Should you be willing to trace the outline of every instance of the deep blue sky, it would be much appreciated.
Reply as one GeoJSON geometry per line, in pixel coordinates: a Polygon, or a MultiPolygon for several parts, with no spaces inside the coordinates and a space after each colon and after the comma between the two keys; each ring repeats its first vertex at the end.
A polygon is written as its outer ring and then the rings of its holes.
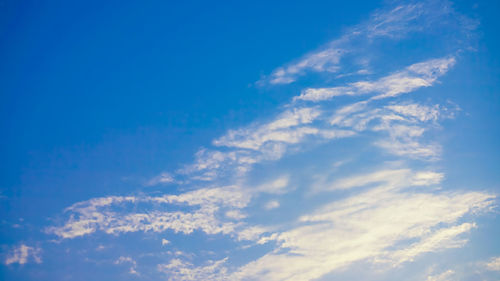
{"type": "MultiPolygon", "coordinates": [[[[498,193],[500,160],[500,71],[499,2],[484,1],[453,1],[454,10],[479,24],[470,37],[457,35],[459,41],[470,41],[466,48],[457,47],[442,33],[429,30],[398,41],[374,39],[363,53],[373,61],[372,73],[365,77],[327,78],[313,74],[288,85],[261,84],[280,66],[286,66],[349,32],[352,27],[367,21],[372,13],[400,2],[366,1],[149,1],[145,2],[127,1],[0,1],[0,166],[0,241],[3,258],[21,243],[52,250],[54,236],[43,229],[64,222],[60,217],[63,210],[74,203],[98,197],[146,194],[173,194],[208,186],[218,186],[218,181],[196,186],[179,184],[152,186],[147,182],[164,172],[171,174],[196,161],[195,153],[227,133],[277,116],[291,99],[307,87],[340,86],[360,80],[375,80],[415,63],[452,54],[456,57],[456,65],[430,87],[419,90],[420,95],[409,100],[430,104],[435,103],[460,108],[453,119],[445,118],[428,137],[442,145],[442,155],[437,162],[410,163],[411,168],[429,167],[445,174],[444,189],[477,190],[498,193]]],[[[43,261],[37,268],[2,266],[0,273],[7,280],[63,280],[63,270],[44,269],[45,264],[58,263],[51,250],[43,250],[43,261]]],[[[280,162],[268,169],[294,171],[302,162],[322,163],[321,155],[336,158],[337,154],[310,151],[291,160],[294,165],[280,162]]],[[[482,239],[492,239],[494,246],[489,254],[478,250],[481,260],[500,255],[498,219],[489,212],[485,229],[492,231],[482,239]]],[[[373,169],[398,159],[351,155],[363,163],[348,167],[349,175],[358,168],[365,172],[364,163],[373,163],[373,169]]],[[[369,135],[360,142],[342,143],[339,151],[357,151],[357,147],[367,147],[369,135]]],[[[115,245],[127,245],[127,238],[99,234],[99,238],[115,245]]],[[[85,238],[76,238],[63,248],[87,248],[85,238]]],[[[101,268],[99,280],[120,278],[101,268]]],[[[259,178],[260,165],[246,181],[252,182],[259,178]]],[[[222,248],[236,247],[238,241],[232,238],[222,248]]],[[[238,266],[249,262],[236,255],[233,259],[238,266]]],[[[259,248],[251,258],[255,259],[267,252],[259,248]]],[[[75,258],[66,268],[79,267],[75,258]]],[[[138,255],[138,249],[123,249],[128,252],[138,255]]],[[[202,262],[202,257],[190,261],[196,265],[202,262]]],[[[144,281],[155,276],[143,273],[144,281]]],[[[297,186],[303,183],[307,179],[297,179],[297,186]]],[[[195,242],[186,242],[196,251],[195,242]]],[[[132,239],[142,239],[139,231],[132,239]]],[[[482,243],[477,249],[487,249],[482,243]]],[[[344,160],[327,158],[332,162],[344,160]]]]}
{"type": "Polygon", "coordinates": [[[375,7],[377,3],[333,3],[329,1],[293,3],[288,1],[269,3],[220,3],[192,2],[178,3],[163,1],[145,3],[129,2],[90,2],[70,3],[66,1],[51,2],[33,1],[33,3],[5,3],[3,10],[1,65],[2,93],[2,130],[4,134],[2,149],[2,180],[3,192],[18,199],[8,211],[27,213],[21,216],[38,214],[37,208],[29,210],[23,200],[44,197],[39,203],[55,212],[73,202],[101,195],[103,191],[115,193],[117,184],[135,189],[140,177],[149,177],[165,169],[175,169],[183,162],[188,162],[196,150],[229,128],[252,121],[256,114],[268,115],[273,108],[289,98],[290,91],[268,93],[252,86],[261,76],[270,72],[276,67],[322,44],[341,32],[343,27],[355,24],[375,7]],[[131,177],[132,185],[122,181],[122,177],[131,177]]]}

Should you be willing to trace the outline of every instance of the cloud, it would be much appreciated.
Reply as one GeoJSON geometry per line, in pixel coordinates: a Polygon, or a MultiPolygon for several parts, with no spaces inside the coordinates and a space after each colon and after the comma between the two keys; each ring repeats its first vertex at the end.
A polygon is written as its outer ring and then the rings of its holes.
{"type": "MultiPolygon", "coordinates": [[[[275,69],[269,76],[262,79],[257,83],[261,85],[266,84],[274,85],[279,84],[289,84],[294,82],[300,77],[310,73],[338,73],[342,71],[344,66],[343,61],[353,61],[356,68],[353,72],[352,67],[347,67],[346,72],[336,75],[340,77],[370,73],[367,69],[368,60],[366,54],[375,51],[378,47],[376,43],[380,40],[402,41],[410,34],[417,33],[429,35],[447,34],[448,42],[455,49],[468,47],[467,43],[472,39],[472,31],[476,28],[477,23],[456,13],[447,1],[431,1],[414,1],[400,2],[386,8],[378,10],[371,14],[370,19],[347,30],[338,38],[324,45],[317,50],[305,55],[296,61],[275,69]]],[[[413,84],[427,83],[422,80],[414,80],[413,84]]],[[[413,70],[418,71],[423,69],[416,65],[413,70]]]]}
{"type": "MultiPolygon", "coordinates": [[[[175,279],[195,280],[201,278],[206,280],[226,278],[233,280],[252,278],[271,280],[305,280],[318,278],[330,272],[363,260],[396,266],[412,261],[425,253],[463,246],[467,239],[463,236],[476,226],[473,222],[459,221],[474,210],[488,209],[494,196],[484,193],[433,193],[425,191],[425,187],[440,184],[445,175],[432,170],[404,168],[379,170],[324,182],[316,191],[335,192],[339,190],[356,190],[352,196],[329,203],[311,214],[301,216],[293,225],[297,226],[278,231],[267,226],[253,225],[244,221],[250,214],[242,210],[261,193],[281,195],[290,191],[290,176],[279,176],[268,182],[251,186],[242,183],[251,166],[264,161],[276,161],[292,148],[294,153],[308,149],[315,145],[315,138],[329,143],[337,138],[355,137],[367,132],[377,133],[377,140],[372,144],[400,157],[421,160],[438,159],[441,147],[437,144],[421,144],[420,139],[441,118],[444,108],[438,105],[428,106],[413,102],[374,102],[373,97],[335,108],[327,107],[297,107],[292,103],[286,110],[270,120],[232,131],[213,142],[215,149],[202,149],[197,153],[195,163],[182,171],[188,178],[214,181],[222,175],[238,171],[239,185],[201,188],[176,195],[152,196],[120,196],[97,198],[75,204],[67,209],[68,217],[63,225],[50,227],[46,230],[62,238],[74,238],[100,231],[114,235],[130,232],[163,232],[168,230],[187,235],[198,229],[208,235],[225,234],[237,240],[252,240],[259,244],[276,243],[276,249],[230,273],[223,263],[215,262],[200,266],[178,259],[159,266],[158,270],[175,279]],[[132,211],[139,204],[147,209],[142,212],[132,211]],[[421,192],[415,188],[424,188],[421,192]]],[[[398,89],[413,89],[412,79],[397,84],[398,89]]],[[[279,201],[273,199],[263,206],[268,209],[280,207],[279,201]]],[[[421,64],[414,72],[426,72],[421,64]]]]}
{"type": "MultiPolygon", "coordinates": [[[[129,196],[125,197],[115,196],[96,198],[74,204],[66,209],[69,216],[63,225],[47,227],[46,232],[57,236],[63,239],[69,239],[89,235],[99,231],[114,235],[131,232],[163,232],[170,230],[176,233],[190,234],[197,229],[208,234],[216,234],[220,233],[234,236],[241,240],[256,239],[267,230],[259,227],[248,227],[241,221],[248,216],[240,210],[246,207],[252,198],[260,193],[283,194],[287,192],[288,176],[282,176],[261,185],[253,189],[234,186],[206,188],[196,190],[175,195],[153,196],[129,196]],[[139,205],[148,208],[143,212],[127,211],[139,205]],[[178,211],[174,211],[177,206],[178,211]]],[[[164,245],[167,240],[163,239],[161,244],[164,245]]]]}
{"type": "MultiPolygon", "coordinates": [[[[485,193],[473,192],[444,192],[439,194],[407,190],[407,186],[402,185],[395,190],[393,184],[388,180],[369,190],[323,206],[311,214],[300,217],[298,221],[304,225],[275,234],[265,242],[276,241],[280,248],[242,267],[234,275],[235,279],[252,278],[266,280],[309,280],[318,278],[334,270],[346,267],[357,261],[368,260],[378,264],[385,263],[394,266],[407,262],[427,252],[434,252],[463,245],[466,241],[457,237],[473,228],[474,224],[470,222],[459,222],[465,215],[488,208],[492,203],[493,196],[485,193]]],[[[406,184],[411,185],[411,178],[406,184]]]]}
{"type": "Polygon", "coordinates": [[[269,201],[264,205],[265,210],[266,209],[267,210],[275,209],[279,207],[280,205],[279,201],[273,200],[269,201]]]}
{"type": "Polygon", "coordinates": [[[500,257],[492,257],[486,264],[485,262],[485,266],[488,270],[493,271],[500,271],[500,257]]]}
{"type": "Polygon", "coordinates": [[[437,144],[430,143],[424,144],[417,140],[427,129],[421,125],[437,122],[438,118],[452,115],[447,108],[438,105],[428,106],[416,103],[391,103],[381,106],[379,100],[416,90],[421,87],[430,86],[455,63],[454,57],[448,56],[440,59],[434,59],[414,64],[403,70],[375,81],[366,81],[354,82],[347,86],[340,86],[335,88],[309,89],[292,99],[291,103],[284,106],[285,110],[265,122],[257,122],[236,130],[231,130],[221,137],[213,141],[214,149],[203,148],[196,153],[194,163],[178,171],[190,180],[214,181],[229,176],[242,178],[251,170],[253,166],[260,163],[278,160],[291,151],[296,153],[322,143],[355,136],[359,132],[367,130],[389,133],[389,137],[373,143],[392,154],[433,161],[438,160],[442,148],[437,144]],[[352,95],[363,93],[375,93],[375,95],[364,100],[345,105],[332,111],[332,105],[319,103],[312,107],[297,103],[298,100],[312,100],[319,102],[331,97],[332,90],[337,95],[345,94],[352,95]],[[378,104],[374,109],[373,104],[378,104]],[[442,111],[447,111],[443,116],[442,111]]]}
{"type": "Polygon", "coordinates": [[[419,88],[432,86],[432,84],[436,82],[437,78],[446,73],[456,62],[455,58],[451,57],[444,57],[446,58],[434,59],[414,64],[408,67],[404,70],[387,76],[374,81],[361,81],[352,83],[347,86],[328,88],[310,88],[305,90],[293,100],[299,100],[317,102],[331,99],[335,97],[347,95],[353,96],[373,93],[378,94],[371,99],[380,99],[390,97],[394,97],[401,94],[410,92],[419,88]]]}
{"type": "Polygon", "coordinates": [[[390,105],[386,106],[386,108],[396,113],[411,119],[413,118],[415,122],[418,121],[423,122],[432,121],[437,121],[441,113],[440,114],[440,109],[439,105],[435,105],[431,107],[418,104],[399,104],[397,105],[390,105]]]}
{"type": "Polygon", "coordinates": [[[455,275],[455,271],[451,270],[448,270],[446,271],[436,275],[428,276],[426,280],[429,281],[447,281],[456,280],[451,278],[455,275]]]}
{"type": "Polygon", "coordinates": [[[313,122],[321,113],[320,111],[315,108],[295,108],[281,114],[274,120],[268,123],[254,128],[242,129],[235,131],[229,131],[228,134],[219,139],[214,141],[214,145],[219,146],[223,146],[243,148],[255,150],[259,150],[264,143],[271,141],[278,141],[288,143],[297,143],[304,135],[317,133],[318,132],[309,127],[303,127],[292,129],[289,128],[295,127],[313,122]]]}
{"type": "Polygon", "coordinates": [[[441,153],[441,145],[434,143],[422,143],[420,140],[426,131],[432,128],[437,128],[436,122],[440,119],[453,117],[455,112],[439,105],[427,106],[415,103],[397,103],[393,102],[388,105],[375,107],[370,106],[370,99],[346,105],[336,110],[330,118],[330,125],[338,128],[354,130],[360,132],[369,130],[375,132],[384,133],[386,137],[378,140],[372,144],[382,148],[388,152],[400,156],[407,156],[411,158],[432,161],[438,160],[441,153]]]}
{"type": "MultiPolygon", "coordinates": [[[[443,147],[428,136],[428,131],[440,129],[439,120],[454,117],[455,109],[449,109],[441,105],[405,100],[403,95],[433,85],[456,64],[456,48],[452,51],[444,50],[440,58],[423,60],[393,72],[377,73],[363,55],[376,40],[401,40],[411,32],[429,32],[426,27],[440,27],[466,22],[463,17],[453,21],[448,18],[456,14],[445,2],[425,1],[407,3],[376,11],[368,21],[351,28],[340,38],[286,66],[279,68],[259,83],[264,84],[288,84],[311,72],[349,76],[350,82],[332,86],[305,89],[271,115],[227,132],[196,152],[193,161],[171,174],[164,171],[146,184],[155,185],[176,182],[180,187],[177,194],[156,195],[110,196],[79,202],[67,208],[61,221],[45,230],[62,239],[81,237],[99,232],[115,235],[133,232],[173,232],[186,235],[198,231],[206,235],[219,235],[245,245],[236,247],[242,250],[258,245],[263,252],[255,259],[232,266],[230,257],[204,262],[190,260],[196,253],[158,265],[156,269],[170,280],[311,280],[361,261],[383,268],[401,267],[425,254],[463,246],[468,241],[467,234],[475,229],[474,214],[491,208],[495,196],[485,192],[454,191],[438,189],[446,175],[428,166],[430,162],[439,160],[443,147]],[[352,159],[349,164],[320,169],[318,177],[310,177],[307,169],[322,162],[315,158],[301,158],[291,170],[281,165],[293,154],[304,154],[317,148],[349,153],[345,145],[351,141],[372,148],[368,156],[377,168],[358,168],[365,164],[352,159]],[[288,214],[287,221],[267,223],[266,218],[256,221],[260,214],[271,214],[265,210],[290,208],[288,198],[304,201],[304,210],[298,208],[288,214]],[[350,55],[354,65],[343,75],[342,62],[350,55]],[[367,73],[373,74],[372,78],[356,78],[367,73]],[[387,160],[395,160],[397,165],[387,165],[387,160]],[[310,190],[314,191],[312,195],[299,197],[310,190]],[[261,171],[267,176],[262,179],[257,177],[261,171]],[[257,166],[257,175],[251,172],[257,166]]],[[[130,272],[136,272],[136,261],[124,256],[117,259],[117,264],[132,264],[130,272]]],[[[428,276],[428,280],[445,280],[451,273],[428,276]]],[[[169,240],[162,239],[162,246],[170,244],[169,240]]],[[[344,163],[328,158],[328,162],[344,163]]]]}
{"type": "Polygon", "coordinates": [[[214,280],[232,280],[227,278],[227,269],[224,265],[228,258],[224,258],[224,259],[216,261],[208,261],[206,266],[195,266],[191,263],[180,259],[173,259],[167,264],[160,264],[157,266],[157,270],[167,275],[168,280],[184,280],[188,281],[193,280],[205,280],[209,281],[214,280]]]}
{"type": "Polygon", "coordinates": [[[234,232],[237,223],[220,221],[218,213],[221,209],[243,208],[248,202],[249,198],[245,198],[244,193],[237,187],[222,187],[220,188],[206,188],[184,193],[179,195],[170,195],[154,197],[104,197],[78,203],[68,208],[69,217],[64,225],[49,227],[46,231],[62,238],[73,238],[90,234],[99,230],[109,234],[144,231],[162,232],[168,230],[188,234],[196,230],[200,230],[210,234],[223,233],[228,234],[234,232]],[[150,205],[151,211],[138,213],[122,211],[128,206],[145,202],[150,205]],[[186,207],[198,207],[188,211],[162,211],[162,209],[172,209],[171,206],[186,207]]]}
{"type": "Polygon", "coordinates": [[[318,51],[308,54],[297,62],[281,68],[276,69],[271,75],[269,81],[270,84],[288,84],[294,82],[298,76],[302,76],[306,71],[325,72],[337,72],[340,68],[339,63],[341,58],[347,51],[341,48],[341,44],[338,42],[333,42],[323,50],[318,51]],[[339,47],[334,46],[339,44],[339,47]]]}
{"type": "Polygon", "coordinates": [[[283,176],[276,179],[256,187],[255,191],[260,192],[274,194],[283,194],[287,192],[287,188],[289,184],[289,176],[283,176]]]}
{"type": "Polygon", "coordinates": [[[321,115],[321,111],[313,107],[293,107],[267,122],[253,124],[247,127],[236,130],[231,130],[223,136],[213,141],[214,146],[220,150],[201,149],[195,154],[196,162],[180,170],[181,174],[188,175],[193,179],[208,181],[212,181],[227,175],[243,176],[256,164],[261,162],[278,160],[292,148],[297,151],[304,142],[314,141],[318,142],[350,137],[355,133],[349,130],[327,128],[313,124],[321,115]]]}
{"type": "Polygon", "coordinates": [[[4,262],[5,262],[6,265],[17,263],[21,265],[22,265],[26,264],[30,259],[34,262],[39,264],[42,263],[41,253],[41,249],[37,247],[31,247],[24,244],[20,244],[19,246],[13,249],[12,250],[8,255],[4,262]]]}
{"type": "Polygon", "coordinates": [[[383,183],[386,187],[399,188],[406,186],[422,186],[438,184],[440,183],[444,176],[443,174],[431,171],[424,171],[414,172],[409,169],[386,169],[360,175],[353,176],[337,180],[331,183],[327,183],[319,189],[323,190],[339,190],[365,186],[371,184],[378,184],[383,183]]]}
{"type": "Polygon", "coordinates": [[[161,184],[165,184],[174,183],[175,181],[174,177],[169,173],[165,172],[162,172],[161,174],[149,180],[146,184],[146,186],[155,186],[161,184]]]}
{"type": "Polygon", "coordinates": [[[137,266],[137,262],[133,259],[131,257],[121,256],[114,262],[115,265],[126,264],[130,264],[129,273],[135,275],[140,275],[136,270],[137,266]]]}
{"type": "MultiPolygon", "coordinates": [[[[381,170],[326,182],[318,191],[332,191],[367,186],[374,189],[334,203],[312,215],[303,215],[297,223],[308,225],[281,232],[276,232],[268,227],[249,224],[243,221],[249,216],[242,210],[260,193],[279,195],[289,192],[290,176],[282,176],[256,186],[235,186],[202,188],[177,195],[152,196],[104,197],[78,203],[68,208],[69,217],[63,225],[47,228],[48,232],[63,238],[72,238],[86,235],[99,231],[116,235],[129,232],[163,232],[169,230],[186,235],[198,229],[209,235],[224,234],[240,240],[254,240],[259,244],[273,242],[279,245],[278,250],[288,252],[279,254],[275,251],[240,268],[232,276],[233,280],[256,275],[268,280],[317,278],[331,271],[365,259],[397,265],[411,260],[426,252],[433,252],[462,245],[467,240],[459,238],[474,226],[473,222],[455,224],[457,220],[474,208],[490,204],[488,194],[442,194],[402,192],[404,188],[419,187],[439,184],[445,175],[434,171],[401,168],[381,170]],[[125,211],[138,204],[147,204],[149,210],[144,212],[125,211]],[[386,250],[409,239],[418,241],[390,251],[386,250]],[[419,208],[428,202],[436,204],[427,213],[419,208]],[[460,202],[469,196],[477,198],[471,202],[460,202]],[[400,214],[391,220],[383,220],[389,215],[400,214]],[[332,243],[335,238],[336,248],[323,247],[332,243]],[[445,219],[450,212],[454,215],[451,219],[445,219]],[[289,264],[297,268],[289,270],[289,264]],[[457,211],[453,206],[462,208],[457,211]]],[[[419,138],[442,117],[443,107],[436,105],[428,106],[413,102],[373,103],[374,97],[333,108],[325,106],[303,107],[293,102],[281,113],[267,122],[254,123],[247,127],[229,132],[213,142],[215,149],[202,149],[196,155],[195,163],[180,171],[190,179],[216,181],[222,174],[237,175],[242,179],[254,164],[266,161],[277,161],[294,146],[293,153],[313,147],[317,140],[330,142],[338,138],[354,137],[368,131],[378,133],[380,137],[372,144],[398,156],[419,159],[437,159],[440,152],[440,145],[421,144],[419,138]]],[[[454,60],[443,59],[410,66],[403,73],[410,71],[432,81],[454,60]]],[[[403,79],[392,86],[380,86],[395,77],[363,85],[364,89],[371,87],[393,89],[391,96],[403,90],[415,90],[413,79],[403,79]]],[[[174,275],[201,269],[191,264],[175,261],[179,269],[174,275]]],[[[274,200],[263,206],[269,209],[278,207],[280,201],[274,200]]],[[[170,269],[174,265],[168,265],[161,270],[170,269]]]]}
{"type": "Polygon", "coordinates": [[[230,210],[226,212],[225,215],[227,218],[239,220],[246,218],[246,215],[239,210],[230,210]]]}
{"type": "MultiPolygon", "coordinates": [[[[372,126],[369,130],[388,133],[390,138],[374,143],[395,155],[407,155],[413,158],[423,158],[431,160],[438,160],[442,148],[436,144],[423,144],[416,140],[427,130],[419,125],[429,122],[435,122],[441,115],[440,111],[448,109],[436,105],[431,107],[415,103],[392,104],[376,108],[370,108],[368,100],[353,103],[336,110],[332,117],[325,119],[329,113],[326,109],[293,107],[266,123],[228,132],[227,134],[212,143],[217,146],[231,149],[223,151],[202,149],[196,155],[195,164],[189,166],[182,171],[190,176],[200,171],[203,175],[195,178],[210,181],[229,174],[244,176],[253,165],[266,161],[274,161],[280,159],[292,146],[294,151],[300,151],[301,144],[306,143],[310,147],[315,141],[319,142],[356,136],[356,131],[365,131],[369,123],[379,122],[378,126],[372,126]]],[[[403,87],[403,81],[399,85],[403,87]]]]}
{"type": "Polygon", "coordinates": [[[409,246],[408,248],[396,251],[390,254],[388,258],[392,260],[395,265],[403,262],[412,261],[417,256],[423,253],[432,252],[436,252],[443,249],[454,248],[460,248],[468,241],[465,239],[458,239],[459,235],[469,232],[473,228],[477,226],[472,223],[462,223],[464,224],[441,229],[426,237],[423,237],[420,241],[409,246]]]}
{"type": "Polygon", "coordinates": [[[266,227],[255,225],[254,226],[250,226],[238,231],[238,240],[249,240],[253,241],[260,240],[261,235],[272,230],[268,227],[266,227]]]}

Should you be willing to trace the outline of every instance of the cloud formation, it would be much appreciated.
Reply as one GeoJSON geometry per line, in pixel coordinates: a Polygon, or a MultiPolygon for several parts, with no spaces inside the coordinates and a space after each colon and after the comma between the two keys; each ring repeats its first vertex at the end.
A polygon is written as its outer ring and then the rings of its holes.
{"type": "MultiPolygon", "coordinates": [[[[437,253],[447,249],[463,247],[468,240],[468,233],[479,227],[474,221],[476,216],[491,209],[496,196],[487,192],[456,190],[442,187],[445,174],[433,164],[441,159],[442,145],[427,135],[441,130],[440,121],[454,117],[459,108],[418,100],[418,90],[433,86],[458,63],[457,48],[447,54],[413,62],[394,70],[374,72],[371,63],[354,64],[356,76],[375,72],[378,76],[327,86],[306,88],[277,110],[275,114],[229,131],[212,141],[210,146],[198,150],[192,162],[171,173],[163,173],[146,183],[152,185],[171,183],[179,187],[178,194],[154,195],[106,196],[77,203],[67,208],[61,222],[47,228],[46,232],[63,240],[86,236],[101,232],[113,235],[135,232],[191,234],[196,231],[211,237],[218,235],[240,244],[238,251],[254,247],[268,247],[258,257],[233,265],[229,250],[227,256],[200,262],[187,259],[175,258],[157,265],[156,270],[171,280],[312,280],[362,261],[384,268],[402,267],[427,253],[437,253]],[[319,149],[346,150],[345,142],[360,142],[375,163],[366,168],[360,159],[331,159],[332,167],[321,167],[316,175],[300,174],[319,160],[305,156],[291,168],[283,163],[295,155],[300,156],[319,149]],[[268,223],[266,216],[284,210],[280,222],[268,223]],[[297,201],[310,203],[304,210],[297,208],[297,201]],[[259,178],[263,169],[273,176],[259,178]],[[340,163],[348,163],[350,168],[346,169],[340,163]]],[[[456,30],[457,37],[472,31],[474,23],[459,15],[444,1],[423,1],[397,5],[374,12],[369,20],[353,27],[338,39],[290,64],[277,69],[259,84],[288,84],[311,72],[334,76],[350,74],[342,70],[344,60],[361,57],[378,40],[401,40],[413,32],[427,33],[430,25],[446,30],[456,30]]],[[[115,264],[131,264],[130,273],[136,274],[137,262],[130,256],[120,256],[115,264]]],[[[437,275],[428,276],[427,280],[447,280],[455,273],[447,271],[437,275]]],[[[163,247],[175,247],[174,242],[161,238],[158,243],[163,247]]],[[[497,260],[491,260],[491,269],[497,260]]],[[[313,157],[322,157],[321,152],[313,157]]]]}
{"type": "Polygon", "coordinates": [[[187,234],[191,233],[195,230],[201,230],[208,234],[214,234],[221,233],[228,234],[233,232],[237,224],[231,221],[225,222],[218,219],[216,214],[222,209],[244,208],[248,201],[243,192],[238,187],[222,187],[220,188],[206,188],[184,193],[180,195],[169,195],[154,197],[145,196],[141,197],[132,196],[122,197],[117,196],[92,199],[88,201],[77,203],[67,209],[70,214],[69,218],[63,226],[56,226],[47,228],[47,233],[52,233],[62,238],[73,238],[94,233],[98,230],[115,235],[122,233],[143,231],[162,232],[170,229],[176,232],[181,232],[187,234]],[[124,212],[128,207],[141,203],[151,204],[152,209],[145,212],[124,212]],[[161,209],[171,209],[171,205],[181,207],[188,207],[190,211],[165,211],[161,209]]]}
{"type": "Polygon", "coordinates": [[[27,263],[31,260],[36,263],[40,263],[42,262],[41,253],[41,249],[37,247],[34,247],[28,246],[24,244],[20,244],[19,246],[11,250],[4,262],[6,265],[10,265],[16,263],[23,265],[27,263]]]}
{"type": "Polygon", "coordinates": [[[267,77],[259,81],[259,84],[268,84],[272,85],[293,83],[300,77],[310,73],[326,73],[330,75],[334,73],[342,73],[343,61],[353,61],[358,70],[352,71],[352,66],[345,70],[339,77],[349,75],[366,74],[371,72],[367,69],[370,63],[365,54],[373,52],[380,40],[400,41],[413,34],[424,33],[431,35],[444,35],[448,32],[454,32],[455,36],[448,36],[448,44],[464,48],[468,47],[463,39],[464,37],[471,38],[477,23],[455,12],[450,2],[446,1],[403,1],[391,6],[373,12],[368,20],[348,29],[339,38],[328,43],[316,50],[291,63],[276,69],[267,77]]]}
{"type": "Polygon", "coordinates": [[[122,256],[121,256],[113,263],[116,265],[126,264],[130,264],[129,271],[129,273],[135,275],[139,275],[139,274],[136,270],[137,264],[135,260],[130,257],[122,256]]]}
{"type": "Polygon", "coordinates": [[[485,264],[487,269],[491,271],[500,271],[500,257],[493,257],[485,264]]]}
{"type": "Polygon", "coordinates": [[[159,264],[157,267],[158,271],[162,272],[167,274],[167,280],[184,280],[188,281],[205,280],[209,281],[214,280],[230,280],[227,276],[227,269],[224,264],[228,258],[216,261],[208,261],[206,265],[197,267],[187,261],[176,258],[171,260],[168,264],[159,264]]]}
{"type": "Polygon", "coordinates": [[[455,274],[456,273],[452,270],[447,270],[447,271],[440,273],[440,274],[428,276],[426,280],[429,281],[448,281],[453,280],[452,278],[455,274]]]}
{"type": "Polygon", "coordinates": [[[434,59],[414,64],[401,71],[397,72],[374,81],[361,81],[352,83],[347,86],[327,88],[312,88],[304,90],[300,96],[294,98],[294,100],[300,100],[317,102],[331,99],[338,96],[349,95],[360,95],[373,93],[378,95],[373,96],[372,99],[379,99],[396,96],[404,93],[408,93],[422,87],[427,87],[432,86],[439,76],[443,75],[454,65],[456,61],[454,57],[448,57],[446,58],[434,59]]]}
{"type": "MultiPolygon", "coordinates": [[[[371,180],[341,180],[341,182],[350,182],[351,186],[361,186],[371,182],[379,182],[376,187],[356,195],[323,206],[312,213],[299,218],[298,222],[303,225],[272,235],[266,239],[262,239],[262,244],[274,241],[279,245],[278,249],[244,266],[233,276],[237,279],[278,280],[311,280],[322,276],[336,269],[344,268],[355,262],[366,260],[395,266],[411,261],[422,254],[462,246],[467,240],[461,236],[475,227],[474,223],[460,221],[465,215],[487,210],[493,203],[494,195],[475,192],[450,192],[434,193],[423,190],[419,191],[411,187],[415,182],[413,178],[401,177],[394,180],[394,176],[402,171],[382,171],[367,177],[371,180]]],[[[419,185],[428,186],[436,182],[420,182],[419,185]]],[[[365,176],[353,177],[361,179],[365,176]]]]}

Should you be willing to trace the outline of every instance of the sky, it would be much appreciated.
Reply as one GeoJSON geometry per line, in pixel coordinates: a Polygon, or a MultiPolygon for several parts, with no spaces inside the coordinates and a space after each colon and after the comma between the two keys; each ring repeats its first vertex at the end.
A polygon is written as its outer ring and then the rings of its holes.
{"type": "Polygon", "coordinates": [[[483,0],[365,1],[61,1],[0,1],[0,166],[0,280],[17,280],[425,280],[500,280],[500,148],[500,73],[499,2],[483,0]]]}

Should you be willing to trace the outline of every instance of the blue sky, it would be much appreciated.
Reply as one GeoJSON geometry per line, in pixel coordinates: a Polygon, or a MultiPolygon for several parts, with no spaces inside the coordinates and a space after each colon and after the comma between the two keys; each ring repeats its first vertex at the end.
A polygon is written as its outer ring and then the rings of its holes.
{"type": "Polygon", "coordinates": [[[450,280],[498,280],[500,273],[500,224],[498,209],[500,153],[500,80],[497,1],[431,1],[286,1],[218,2],[172,1],[128,2],[8,1],[0,3],[1,158],[0,197],[0,275],[2,280],[450,280]]]}

